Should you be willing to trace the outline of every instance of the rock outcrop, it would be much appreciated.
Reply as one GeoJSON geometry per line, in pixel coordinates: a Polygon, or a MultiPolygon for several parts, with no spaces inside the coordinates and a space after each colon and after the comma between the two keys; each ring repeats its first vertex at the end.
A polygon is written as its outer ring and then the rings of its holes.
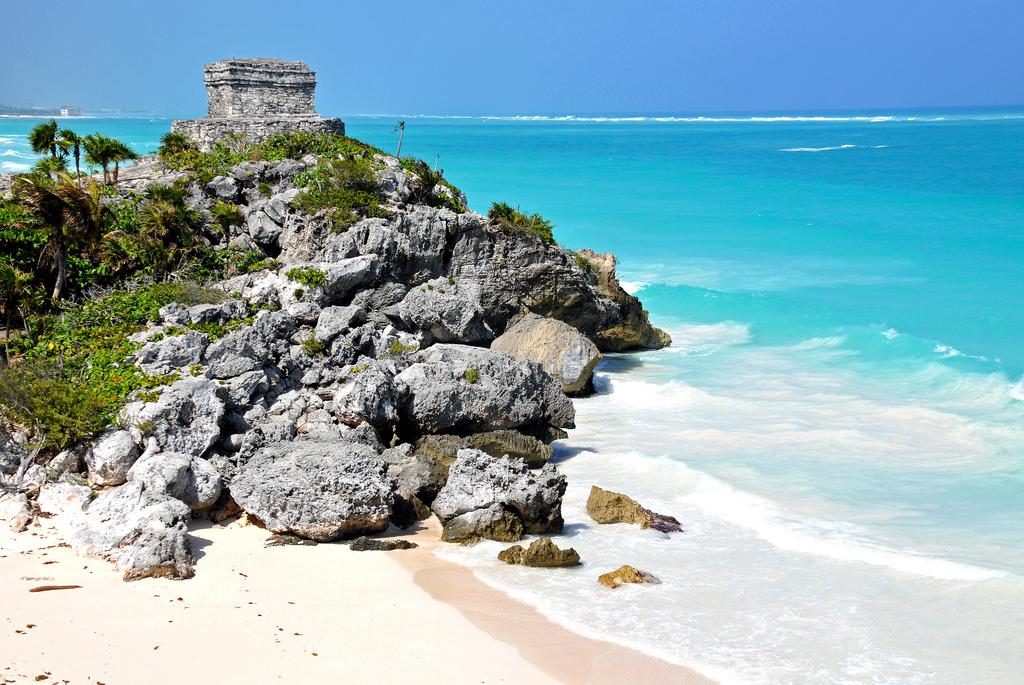
{"type": "Polygon", "coordinates": [[[625,495],[601,489],[597,486],[593,486],[587,501],[587,511],[589,516],[599,523],[631,523],[638,524],[643,528],[652,528],[665,533],[674,532],[682,532],[681,524],[674,517],[657,514],[641,506],[634,500],[625,495]]]}
{"type": "Polygon", "coordinates": [[[607,587],[614,589],[625,583],[644,583],[657,584],[661,582],[653,575],[639,571],[635,568],[628,565],[624,565],[617,570],[600,575],[597,581],[607,587]]]}
{"type": "Polygon", "coordinates": [[[445,526],[445,539],[452,541],[463,540],[474,536],[507,541],[518,539],[522,533],[541,534],[561,532],[564,523],[561,514],[561,503],[567,484],[566,479],[550,464],[538,471],[530,471],[522,460],[496,459],[478,450],[459,450],[457,459],[449,470],[448,480],[433,502],[432,509],[445,526]]]}
{"type": "Polygon", "coordinates": [[[233,498],[248,513],[262,520],[270,531],[277,533],[291,533],[320,542],[326,542],[380,532],[388,528],[393,500],[393,485],[387,473],[387,464],[373,449],[348,441],[321,442],[317,441],[297,441],[292,443],[274,443],[259,450],[233,480],[230,487],[233,498]]]}
{"type": "Polygon", "coordinates": [[[594,343],[567,324],[556,319],[546,319],[531,312],[511,326],[491,344],[491,349],[509,354],[517,359],[528,359],[540,363],[547,372],[561,382],[565,393],[569,395],[581,395],[592,389],[593,372],[602,357],[594,343]]]}
{"type": "Polygon", "coordinates": [[[539,538],[531,543],[529,547],[524,549],[521,545],[515,545],[498,553],[498,559],[509,564],[516,564],[534,567],[570,567],[582,564],[579,554],[573,548],[559,549],[550,538],[539,538]]]}

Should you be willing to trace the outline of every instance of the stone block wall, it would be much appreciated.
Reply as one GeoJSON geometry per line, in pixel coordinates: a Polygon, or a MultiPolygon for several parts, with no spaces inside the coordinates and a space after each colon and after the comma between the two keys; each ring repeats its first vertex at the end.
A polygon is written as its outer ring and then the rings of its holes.
{"type": "Polygon", "coordinates": [[[250,59],[226,60],[205,65],[204,69],[208,100],[208,118],[309,116],[315,114],[315,73],[305,63],[263,58],[250,59]]]}
{"type": "Polygon", "coordinates": [[[232,133],[242,135],[251,143],[261,142],[271,135],[294,131],[345,135],[345,125],[343,120],[336,118],[322,118],[318,115],[313,116],[278,118],[210,118],[172,121],[171,131],[178,133],[185,133],[203,151],[210,151],[215,143],[226,138],[232,133]]]}

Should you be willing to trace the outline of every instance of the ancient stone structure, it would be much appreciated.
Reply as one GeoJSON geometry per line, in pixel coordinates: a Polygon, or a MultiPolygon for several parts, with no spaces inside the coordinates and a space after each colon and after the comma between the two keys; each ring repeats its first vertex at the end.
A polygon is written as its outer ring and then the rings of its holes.
{"type": "Polygon", "coordinates": [[[288,131],[345,134],[344,121],[336,118],[323,119],[315,110],[315,72],[302,62],[292,62],[268,58],[228,59],[204,66],[209,109],[206,119],[172,121],[172,131],[186,134],[205,151],[211,150],[213,144],[233,134],[244,136],[249,142],[259,142],[271,135],[288,131]]]}

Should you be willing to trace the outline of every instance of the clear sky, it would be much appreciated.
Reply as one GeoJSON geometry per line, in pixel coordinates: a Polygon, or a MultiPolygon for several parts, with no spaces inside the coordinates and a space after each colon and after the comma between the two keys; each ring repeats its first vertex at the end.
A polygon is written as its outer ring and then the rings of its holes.
{"type": "Polygon", "coordinates": [[[1024,103],[1024,0],[595,0],[359,1],[179,0],[175,2],[2,0],[3,39],[0,43],[0,104],[142,109],[184,115],[205,115],[202,64],[231,57],[272,57],[306,61],[318,74],[317,104],[321,114],[541,114],[662,113],[995,105],[1024,103]]]}

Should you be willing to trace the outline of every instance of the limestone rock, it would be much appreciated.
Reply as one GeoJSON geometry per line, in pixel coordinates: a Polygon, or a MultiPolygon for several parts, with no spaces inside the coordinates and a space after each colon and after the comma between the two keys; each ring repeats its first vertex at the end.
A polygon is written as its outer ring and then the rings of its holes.
{"type": "Polygon", "coordinates": [[[135,426],[148,425],[152,435],[156,437],[159,448],[165,451],[200,456],[215,444],[220,435],[220,422],[225,413],[225,402],[222,398],[223,388],[218,384],[202,376],[194,377],[187,376],[164,388],[156,402],[132,402],[124,408],[123,415],[135,426]]]}
{"type": "Polygon", "coordinates": [[[347,307],[333,306],[326,307],[322,310],[316,323],[315,334],[317,339],[326,344],[330,343],[340,334],[345,333],[366,321],[366,311],[361,307],[352,305],[347,307]]]}
{"type": "Polygon", "coordinates": [[[129,470],[139,456],[141,451],[128,431],[111,429],[85,454],[85,461],[88,469],[89,479],[93,484],[100,486],[120,485],[126,481],[129,470]]]}
{"type": "Polygon", "coordinates": [[[250,371],[261,369],[270,359],[271,354],[287,347],[287,341],[296,328],[295,319],[285,312],[262,312],[250,326],[245,326],[219,339],[206,349],[206,361],[210,368],[211,375],[217,379],[229,379],[250,371]]]}
{"type": "Polygon", "coordinates": [[[484,509],[477,509],[454,517],[446,521],[443,528],[441,539],[446,542],[463,542],[474,539],[485,538],[503,542],[514,542],[522,537],[523,525],[520,519],[513,513],[500,504],[494,504],[484,509]]]}
{"type": "Polygon", "coordinates": [[[671,532],[682,532],[681,524],[674,517],[657,514],[646,509],[627,496],[622,494],[604,490],[593,485],[587,503],[587,511],[589,516],[599,523],[631,523],[640,524],[641,528],[652,528],[666,533],[671,532]]]}
{"type": "Polygon", "coordinates": [[[208,461],[193,456],[168,452],[153,452],[139,458],[128,472],[128,481],[140,482],[150,491],[161,492],[188,505],[194,516],[199,512],[208,512],[220,497],[222,486],[221,476],[208,461]]]}
{"type": "Polygon", "coordinates": [[[461,345],[440,344],[408,356],[412,365],[397,376],[409,389],[408,397],[398,411],[410,432],[422,434],[437,433],[466,433],[505,429],[515,429],[529,433],[541,433],[550,427],[569,428],[574,426],[574,407],[557,382],[536,363],[526,360],[517,361],[503,353],[461,345]]]}
{"type": "Polygon", "coordinates": [[[525,549],[520,545],[515,545],[499,553],[498,559],[509,564],[517,564],[534,567],[569,567],[581,564],[580,556],[573,548],[559,549],[550,538],[539,538],[531,543],[529,547],[525,549]]]}
{"type": "Polygon", "coordinates": [[[437,342],[471,344],[482,343],[492,339],[493,335],[484,322],[484,313],[480,306],[461,293],[454,283],[448,283],[447,279],[435,279],[411,290],[397,307],[397,315],[409,330],[422,333],[424,347],[437,342]]]}
{"type": "Polygon", "coordinates": [[[592,383],[593,371],[602,357],[596,345],[571,326],[556,319],[544,318],[531,313],[510,327],[492,343],[491,349],[509,354],[517,359],[529,359],[541,364],[545,371],[561,381],[564,391],[570,395],[582,394],[592,383]]]}
{"type": "Polygon", "coordinates": [[[339,440],[328,442],[315,441],[271,444],[259,450],[234,479],[230,487],[233,498],[244,510],[265,522],[269,531],[280,533],[290,533],[321,542],[380,532],[388,528],[393,498],[391,481],[387,474],[387,464],[376,452],[365,446],[339,440]]]}
{"type": "Polygon", "coordinates": [[[411,549],[419,546],[415,543],[412,543],[406,540],[381,540],[362,536],[353,540],[349,546],[352,551],[386,551],[411,549]]]}
{"type": "Polygon", "coordinates": [[[178,368],[187,368],[193,365],[202,363],[204,352],[208,345],[208,336],[197,331],[189,330],[180,335],[167,335],[161,340],[148,342],[134,354],[135,363],[146,373],[152,375],[165,375],[178,368]]]}
{"type": "Polygon", "coordinates": [[[88,489],[62,484],[47,498],[46,510],[59,509],[61,513],[53,519],[65,541],[79,554],[99,557],[114,562],[126,581],[149,577],[184,579],[192,574],[194,563],[190,541],[187,534],[187,522],[191,519],[189,507],[181,501],[148,489],[142,482],[130,482],[106,491],[90,503],[88,489]]]}
{"type": "Polygon", "coordinates": [[[9,527],[12,532],[20,532],[24,530],[32,516],[27,496],[22,493],[8,493],[0,495],[0,523],[9,527]]]}
{"type": "Polygon", "coordinates": [[[649,583],[656,584],[661,582],[657,578],[650,574],[642,572],[631,566],[627,565],[623,565],[617,570],[600,575],[597,581],[605,586],[613,589],[618,587],[624,583],[649,583]]]}
{"type": "Polygon", "coordinates": [[[275,533],[264,541],[264,547],[291,546],[315,546],[320,544],[314,540],[303,538],[293,534],[283,533],[275,533]]]}
{"type": "Polygon", "coordinates": [[[453,435],[429,435],[421,437],[417,442],[417,451],[446,465],[453,463],[460,449],[478,449],[497,459],[506,455],[513,459],[523,459],[529,469],[541,468],[553,454],[553,448],[535,437],[524,435],[514,430],[500,430],[472,434],[464,437],[453,435]]]}
{"type": "Polygon", "coordinates": [[[398,409],[407,392],[406,386],[395,378],[381,363],[373,361],[356,367],[357,372],[350,372],[344,382],[335,390],[333,400],[333,412],[340,422],[351,425],[358,425],[365,421],[379,430],[388,430],[397,424],[399,420],[398,409]]]}
{"type": "Polygon", "coordinates": [[[561,502],[568,482],[550,463],[539,471],[530,471],[522,460],[496,459],[478,450],[459,450],[458,457],[449,470],[448,480],[432,504],[432,510],[445,525],[452,519],[476,511],[490,509],[496,505],[513,514],[522,522],[524,532],[537,534],[561,532],[564,523],[561,514],[561,502]]]}

